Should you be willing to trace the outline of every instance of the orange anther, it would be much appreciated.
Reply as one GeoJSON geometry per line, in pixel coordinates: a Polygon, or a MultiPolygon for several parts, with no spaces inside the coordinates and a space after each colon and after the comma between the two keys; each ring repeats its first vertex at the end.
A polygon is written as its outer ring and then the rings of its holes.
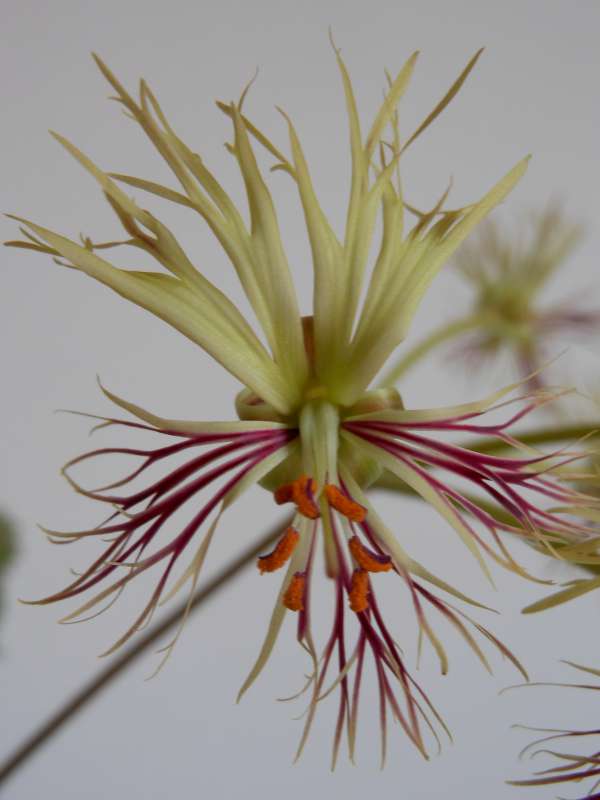
{"type": "Polygon", "coordinates": [[[289,483],[281,486],[274,492],[274,496],[275,502],[279,505],[284,504],[293,500],[293,483],[289,483]]]}
{"type": "Polygon", "coordinates": [[[306,578],[305,574],[301,572],[296,572],[282,598],[283,605],[290,610],[295,611],[302,611],[304,607],[304,597],[306,578]]]}
{"type": "Polygon", "coordinates": [[[289,559],[299,540],[299,533],[292,527],[288,527],[272,551],[268,554],[264,556],[260,556],[257,561],[257,566],[261,573],[268,572],[272,572],[283,566],[289,559]]]}
{"type": "Polygon", "coordinates": [[[314,495],[318,488],[316,482],[310,476],[303,475],[294,481],[283,485],[276,490],[274,494],[274,499],[277,504],[281,504],[289,502],[294,502],[302,515],[312,519],[317,519],[320,515],[319,509],[314,499],[314,495]]]}
{"type": "Polygon", "coordinates": [[[312,519],[317,519],[320,515],[319,509],[314,499],[314,495],[317,490],[317,484],[311,477],[304,475],[294,481],[293,488],[293,499],[302,515],[312,519]]]}
{"type": "Polygon", "coordinates": [[[352,610],[357,613],[363,612],[369,608],[368,596],[369,590],[369,580],[368,573],[364,570],[360,568],[353,571],[351,578],[351,584],[349,594],[349,603],[352,610]]]}
{"type": "Polygon", "coordinates": [[[367,509],[346,495],[336,486],[332,484],[327,484],[324,488],[325,493],[330,506],[354,522],[363,522],[367,514],[367,509]]]}
{"type": "Polygon", "coordinates": [[[349,541],[349,548],[355,560],[360,567],[368,572],[382,572],[389,571],[392,567],[391,557],[377,554],[365,547],[360,541],[357,536],[353,536],[349,541]]]}

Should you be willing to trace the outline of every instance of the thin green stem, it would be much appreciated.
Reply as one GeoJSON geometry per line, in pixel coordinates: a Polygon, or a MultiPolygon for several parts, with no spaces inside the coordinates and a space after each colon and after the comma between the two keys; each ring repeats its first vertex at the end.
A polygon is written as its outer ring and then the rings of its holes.
{"type": "MultiPolygon", "coordinates": [[[[576,442],[586,437],[595,437],[600,435],[600,425],[590,425],[572,424],[553,428],[544,427],[519,433],[516,437],[520,443],[531,446],[563,442],[567,441],[576,442]]],[[[463,446],[481,453],[491,454],[512,448],[503,440],[493,437],[471,440],[463,446]]]]}
{"type": "MultiPolygon", "coordinates": [[[[391,472],[385,470],[375,483],[372,488],[406,495],[418,500],[424,499],[419,494],[391,472]]],[[[495,503],[474,495],[464,493],[464,497],[491,516],[501,524],[519,525],[519,520],[495,503]]],[[[600,574],[600,565],[571,562],[571,566],[593,575],[600,574]]],[[[544,550],[538,550],[542,555],[544,550]]],[[[543,441],[552,441],[550,438],[543,441]]]]}
{"type": "MultiPolygon", "coordinates": [[[[106,687],[127,667],[152,645],[177,625],[185,612],[187,599],[172,610],[164,619],[151,628],[132,645],[79,689],[27,738],[7,759],[0,767],[0,785],[19,767],[23,765],[48,739],[68,722],[102,690],[106,687]]],[[[190,608],[190,613],[204,606],[205,601],[214,595],[262,552],[268,548],[282,531],[292,520],[280,522],[252,544],[194,595],[190,608]]]]}
{"type": "MultiPolygon", "coordinates": [[[[574,424],[555,428],[539,428],[518,434],[518,441],[530,446],[568,441],[575,442],[586,437],[600,436],[599,426],[581,425],[574,424]]],[[[490,437],[471,440],[467,443],[458,444],[460,446],[481,453],[491,454],[512,448],[507,442],[497,438],[490,437]]],[[[386,469],[378,479],[373,487],[407,495],[419,497],[410,487],[386,469]]],[[[495,504],[485,501],[478,497],[469,497],[473,502],[496,518],[500,522],[515,522],[514,518],[495,504]]]]}
{"type": "Polygon", "coordinates": [[[391,369],[385,373],[379,385],[381,387],[390,387],[395,385],[402,376],[432,350],[464,332],[475,329],[484,323],[485,317],[480,314],[473,314],[443,325],[437,328],[405,353],[401,357],[391,369]]]}
{"type": "MultiPolygon", "coordinates": [[[[392,473],[386,470],[382,474],[372,488],[379,489],[409,496],[415,499],[422,500],[421,496],[399,478],[392,473]]],[[[481,498],[465,494],[465,497],[475,503],[478,507],[492,515],[498,522],[502,523],[515,524],[515,518],[510,514],[502,509],[496,504],[486,501],[481,498]]]]}

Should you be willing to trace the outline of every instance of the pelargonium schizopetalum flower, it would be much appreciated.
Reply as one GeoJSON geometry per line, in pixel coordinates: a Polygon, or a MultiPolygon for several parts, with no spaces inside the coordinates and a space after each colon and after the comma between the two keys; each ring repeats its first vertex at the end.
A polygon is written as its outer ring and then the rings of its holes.
{"type": "Polygon", "coordinates": [[[533,391],[542,387],[541,370],[545,362],[554,354],[550,350],[551,344],[590,334],[600,329],[600,310],[585,306],[578,297],[572,296],[558,303],[545,305],[541,301],[541,294],[552,277],[563,266],[582,238],[582,229],[577,225],[568,223],[557,206],[549,206],[545,211],[532,214],[523,221],[516,232],[500,227],[492,219],[486,219],[471,238],[463,243],[453,258],[454,264],[473,289],[473,302],[468,312],[434,328],[421,340],[404,351],[397,362],[385,373],[383,384],[394,385],[427,353],[435,348],[452,341],[457,344],[456,353],[471,369],[505,353],[514,361],[519,375],[533,391]]]}
{"type": "Polygon", "coordinates": [[[539,369],[549,354],[548,345],[559,336],[592,333],[600,327],[600,311],[579,307],[575,298],[544,308],[540,303],[540,293],[554,274],[565,262],[581,239],[581,228],[566,221],[557,207],[549,207],[546,211],[532,216],[517,236],[512,236],[489,220],[479,228],[477,234],[457,251],[455,261],[460,271],[476,290],[473,317],[479,320],[477,332],[471,334],[464,348],[465,353],[472,356],[494,356],[504,349],[512,354],[523,378],[536,374],[529,382],[534,388],[539,386],[539,369]]]}
{"type": "MultiPolygon", "coordinates": [[[[510,781],[515,786],[556,786],[568,783],[586,783],[591,784],[584,795],[580,795],[579,800],[598,800],[600,796],[600,750],[596,750],[600,733],[599,728],[587,729],[563,729],[531,728],[527,726],[517,726],[546,735],[526,746],[521,752],[522,757],[528,754],[533,758],[541,755],[554,760],[555,765],[537,772],[535,777],[530,779],[510,781]],[[583,745],[587,746],[592,741],[592,751],[588,754],[573,752],[581,749],[583,745]],[[561,750],[566,744],[569,748],[569,753],[561,750]]],[[[600,685],[585,683],[540,683],[529,685],[552,686],[563,688],[581,689],[593,692],[600,691],[600,685]]],[[[600,670],[567,661],[570,666],[586,674],[600,677],[600,670]]]]}
{"type": "Polygon", "coordinates": [[[257,561],[261,574],[287,567],[261,652],[241,691],[248,689],[269,657],[287,611],[298,614],[298,639],[313,661],[307,688],[311,698],[301,750],[320,698],[337,688],[340,705],[333,750],[335,761],[344,729],[353,755],[360,686],[366,661],[372,657],[379,689],[383,752],[387,714],[392,714],[421,753],[426,754],[423,729],[433,732],[438,715],[409,672],[377,604],[375,586],[395,573],[407,589],[423,638],[431,643],[445,673],[448,659],[426,613],[435,612],[459,630],[486,666],[487,660],[467,627],[471,624],[504,654],[514,658],[494,636],[437,595],[438,591],[478,605],[413,559],[400,544],[402,531],[387,525],[374,509],[365,490],[387,469],[425,499],[456,532],[487,573],[484,553],[507,568],[528,577],[510,554],[502,537],[508,532],[552,548],[552,542],[588,536],[585,526],[541,506],[547,501],[570,510],[587,502],[583,495],[561,485],[555,472],[568,457],[551,457],[520,449],[509,457],[489,456],[445,440],[455,434],[485,433],[518,447],[508,429],[548,398],[517,398],[514,412],[503,402],[506,390],[484,400],[452,408],[405,410],[395,389],[369,387],[408,331],[413,316],[432,279],[473,228],[506,196],[526,170],[527,158],[520,162],[480,200],[459,210],[443,210],[446,195],[411,228],[405,227],[403,198],[398,169],[401,155],[453,98],[477,60],[477,53],[437,106],[411,136],[401,142],[396,107],[407,87],[417,56],[413,54],[389,85],[385,98],[365,138],[346,66],[336,52],[348,111],[352,172],[345,230],[341,239],[330,226],[318,202],[296,130],[286,115],[291,149],[289,161],[242,113],[242,102],[218,105],[233,123],[234,140],[229,148],[241,172],[249,210],[249,226],[205,162],[178,137],[144,80],[136,101],[99,59],[98,64],[129,116],[138,123],[176,176],[180,191],[135,177],[105,173],[63,137],[54,135],[97,181],[128,235],[126,242],[79,243],[24,219],[26,240],[10,244],[46,253],[90,276],[158,316],[203,348],[245,386],[236,398],[237,422],[193,422],[162,419],[106,391],[108,397],[138,420],[107,418],[105,424],[161,433],[168,443],[156,449],[102,448],[70,462],[65,471],[76,490],[110,505],[112,516],[98,527],[68,533],[48,532],[52,541],[73,541],[93,537],[105,543],[99,557],[65,589],[39,602],[51,602],[93,593],[68,619],[75,619],[118,593],[137,576],[155,568],[159,581],[142,613],[109,651],[113,651],[146,622],[157,604],[189,582],[193,590],[221,513],[257,482],[272,492],[276,503],[289,504],[294,516],[273,551],[257,561]],[[123,183],[196,211],[220,243],[238,277],[261,329],[256,333],[235,305],[199,271],[168,228],[119,188],[123,183]],[[314,276],[313,306],[309,316],[301,316],[271,196],[255,158],[253,139],[275,159],[275,168],[286,172],[299,193],[312,253],[314,276]],[[332,633],[319,656],[311,632],[311,591],[317,550],[323,549],[327,575],[336,593],[332,633]],[[96,491],[82,488],[69,472],[80,461],[109,453],[139,456],[141,465],[132,473],[96,491]],[[120,245],[138,248],[153,256],[167,272],[143,272],[115,267],[95,251],[120,245]],[[501,521],[445,479],[464,478],[505,511],[511,521],[501,521]],[[149,466],[168,465],[171,456],[189,453],[188,460],[139,490],[127,490],[129,482],[144,477],[149,466]],[[192,517],[180,531],[169,530],[167,523],[184,505],[192,517]],[[383,232],[372,271],[367,266],[379,213],[383,232]],[[347,613],[357,621],[351,644],[347,613]],[[503,414],[502,421],[481,419],[486,413],[503,414]],[[184,553],[189,562],[174,578],[184,553]],[[335,670],[329,689],[324,681],[335,670]]]}

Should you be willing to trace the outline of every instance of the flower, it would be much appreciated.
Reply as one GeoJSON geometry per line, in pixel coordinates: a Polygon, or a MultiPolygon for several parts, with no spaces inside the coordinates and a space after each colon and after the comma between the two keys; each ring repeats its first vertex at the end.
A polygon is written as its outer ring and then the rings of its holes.
{"type": "MultiPolygon", "coordinates": [[[[510,781],[511,786],[546,786],[578,782],[594,779],[591,786],[585,794],[579,800],[597,800],[600,796],[600,750],[594,750],[588,755],[580,755],[572,752],[564,753],[553,749],[559,740],[566,740],[572,745],[580,741],[586,742],[600,737],[600,730],[596,729],[584,730],[575,730],[530,728],[522,726],[529,730],[550,734],[527,745],[521,752],[521,757],[529,753],[532,758],[542,755],[556,759],[556,765],[538,772],[534,778],[510,781]],[[544,744],[547,747],[537,747],[544,744]]],[[[581,689],[591,691],[600,691],[600,684],[571,684],[540,683],[536,685],[581,689]]],[[[568,665],[584,673],[600,677],[600,670],[567,661],[568,665]]]]}
{"type": "Polygon", "coordinates": [[[579,307],[577,298],[573,297],[547,307],[539,306],[540,294],[548,282],[581,241],[582,231],[579,226],[568,223],[557,206],[550,206],[545,211],[531,215],[522,225],[518,236],[511,236],[490,220],[480,227],[476,236],[460,248],[455,257],[456,266],[475,291],[472,319],[478,321],[475,332],[471,331],[462,352],[469,357],[494,357],[504,349],[512,355],[523,378],[527,378],[532,389],[541,386],[539,369],[548,356],[549,344],[556,338],[570,334],[591,334],[600,328],[600,310],[579,307]]]}
{"type": "Polygon", "coordinates": [[[455,531],[488,575],[483,553],[510,570],[530,578],[506,548],[506,532],[551,549],[556,542],[585,539],[589,532],[569,514],[588,503],[586,496],[560,484],[560,470],[574,458],[568,454],[549,456],[521,448],[509,432],[512,426],[550,398],[544,395],[514,399],[515,411],[502,400],[515,386],[477,402],[451,408],[406,410],[394,388],[369,389],[372,381],[406,334],[419,303],[435,275],[473,228],[507,195],[525,171],[528,159],[521,161],[478,202],[458,210],[443,210],[447,192],[411,229],[403,230],[404,204],[398,169],[400,157],[452,99],[477,61],[478,52],[425,121],[401,144],[396,109],[414,68],[416,53],[401,68],[364,138],[347,69],[336,50],[349,119],[352,173],[345,234],[338,239],[319,205],[296,130],[285,113],[292,155],[289,161],[243,113],[244,92],[239,103],[218,104],[233,124],[234,142],[228,146],[240,169],[249,207],[250,227],[203,160],[178,137],[144,80],[136,101],[98,58],[98,65],[116,93],[116,99],[145,132],[180,183],[180,191],[138,177],[104,172],[62,136],[54,135],[98,182],[129,238],[97,244],[86,237],[79,243],[23,219],[25,240],[8,244],[45,253],[95,279],[164,320],[200,346],[245,386],[236,398],[237,422],[198,422],[163,419],[103,389],[107,397],[134,418],[104,417],[99,427],[123,427],[160,436],[166,443],[155,448],[107,447],[84,454],[65,466],[65,475],[77,491],[110,507],[110,517],[97,527],[71,532],[45,531],[53,542],[68,542],[92,538],[103,542],[98,558],[62,590],[37,603],[92,595],[65,619],[76,619],[116,596],[137,576],[152,570],[159,574],[155,589],[137,619],[107,652],[113,652],[149,619],[155,607],[189,583],[192,592],[222,513],[252,485],[259,483],[293,511],[273,550],[258,559],[257,570],[264,575],[287,568],[264,643],[240,695],[253,683],[269,657],[288,610],[298,614],[298,639],[313,664],[305,689],[311,696],[299,755],[321,699],[337,689],[340,701],[332,755],[335,764],[344,730],[353,757],[361,682],[368,657],[373,660],[378,688],[384,758],[387,715],[391,714],[423,756],[427,751],[424,730],[436,737],[441,718],[408,670],[378,603],[375,587],[395,574],[406,589],[422,635],[436,652],[443,674],[448,668],[446,653],[427,616],[435,612],[457,629],[486,667],[487,659],[469,628],[479,633],[522,670],[515,658],[491,633],[448,602],[444,595],[479,606],[412,558],[374,508],[365,490],[386,470],[431,504],[455,531]],[[264,343],[235,305],[197,269],[169,229],[120,189],[120,184],[140,189],[197,212],[220,243],[236,273],[259,324],[264,343]],[[313,257],[314,287],[312,315],[301,316],[270,193],[258,166],[252,140],[265,148],[294,183],[301,200],[313,257]],[[313,640],[311,594],[317,550],[321,548],[336,602],[331,633],[321,654],[313,640]],[[100,489],[85,489],[71,474],[77,463],[111,454],[138,457],[138,468],[100,489]],[[115,267],[97,252],[119,246],[135,247],[151,255],[167,272],[141,272],[115,267]],[[453,436],[485,433],[515,449],[509,457],[492,456],[451,441],[453,436]],[[445,478],[466,480],[504,513],[502,520],[445,478]],[[371,274],[366,269],[379,212],[383,234],[371,274]],[[176,533],[167,524],[185,506],[191,519],[176,533]],[[162,466],[166,473],[137,489],[129,486],[162,466]],[[565,507],[562,514],[536,505],[535,498],[565,507]],[[347,613],[356,623],[351,646],[347,613]],[[184,553],[189,562],[175,578],[184,553]]]}
{"type": "MultiPolygon", "coordinates": [[[[479,367],[483,361],[498,357],[505,351],[516,363],[520,376],[532,391],[543,387],[541,371],[549,356],[549,344],[560,336],[591,334],[600,327],[600,310],[581,307],[578,297],[572,296],[554,305],[540,306],[539,297],[550,278],[564,263],[582,237],[581,227],[566,222],[557,206],[550,206],[544,212],[532,214],[522,225],[519,235],[514,236],[498,227],[492,220],[486,219],[472,238],[461,245],[454,258],[455,264],[473,289],[473,304],[468,312],[433,328],[424,338],[402,351],[399,359],[388,368],[382,380],[382,385],[395,385],[415,365],[434,349],[453,341],[457,343],[455,354],[471,367],[479,367]]],[[[419,217],[423,213],[410,206],[406,206],[419,217]]]]}

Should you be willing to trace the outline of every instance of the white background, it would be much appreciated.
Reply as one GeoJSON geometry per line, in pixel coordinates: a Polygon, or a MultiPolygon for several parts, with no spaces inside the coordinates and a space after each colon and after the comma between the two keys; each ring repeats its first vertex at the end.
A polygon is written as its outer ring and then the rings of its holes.
{"type": "MultiPolygon", "coordinates": [[[[283,105],[297,123],[324,207],[338,226],[345,208],[348,168],[343,98],[326,28],[331,24],[352,75],[364,118],[373,114],[384,84],[383,69],[397,70],[415,48],[423,52],[402,112],[403,131],[410,131],[434,105],[475,50],[485,44],[487,51],[457,100],[415,146],[404,166],[408,197],[415,205],[431,205],[453,175],[455,205],[476,199],[528,151],[535,155],[526,177],[497,215],[512,224],[525,212],[561,197],[570,216],[588,223],[588,237],[549,295],[582,288],[597,292],[598,247],[598,3],[585,1],[425,2],[199,2],[5,2],[0,60],[3,79],[2,207],[72,236],[80,231],[102,240],[119,234],[97,187],[45,132],[48,127],[64,133],[105,168],[164,181],[167,172],[138,132],[105,97],[109,92],[88,54],[96,49],[131,89],[142,73],[156,91],[174,126],[242,201],[242,191],[223,143],[230,128],[212,101],[235,99],[258,65],[261,71],[245,108],[285,148],[285,128],[273,105],[283,105]]],[[[418,674],[454,732],[455,744],[425,764],[393,729],[387,769],[378,770],[376,700],[371,684],[365,689],[357,768],[342,760],[334,776],[327,771],[335,704],[325,703],[302,761],[290,765],[301,723],[291,719],[303,710],[273,700],[298,689],[307,664],[288,623],[269,668],[240,706],[234,704],[235,693],[255,655],[271,609],[276,582],[250,571],[190,622],[171,661],[157,679],[144,683],[156,660],[148,654],[7,783],[6,796],[14,800],[37,798],[285,797],[289,800],[327,794],[347,797],[552,797],[554,791],[513,789],[502,782],[530,771],[515,758],[528,735],[508,730],[513,721],[560,727],[597,727],[600,707],[593,697],[566,690],[526,689],[497,697],[498,690],[518,677],[496,657],[490,678],[449,631],[450,675],[440,679],[430,652],[418,674]]],[[[72,494],[57,473],[60,464],[87,445],[86,421],[51,413],[60,407],[109,412],[95,385],[96,372],[112,389],[167,416],[215,419],[230,416],[237,385],[190,342],[94,283],[28,252],[4,251],[1,287],[2,438],[0,502],[18,525],[20,555],[5,589],[6,611],[0,631],[1,711],[0,754],[7,752],[100,665],[95,655],[110,644],[142,602],[147,586],[133,587],[113,610],[94,622],[73,627],[54,624],[64,609],[17,606],[16,597],[39,597],[63,585],[69,568],[86,564],[85,547],[54,548],[37,532],[35,522],[72,529],[94,522],[96,509],[72,494]]],[[[592,596],[541,617],[523,618],[518,611],[545,590],[497,573],[498,592],[489,589],[469,557],[433,512],[412,502],[384,497],[380,507],[419,556],[463,589],[504,612],[484,619],[541,680],[571,679],[559,657],[600,666],[597,631],[598,599],[592,596]]],[[[482,394],[503,380],[501,373],[468,376],[434,359],[401,388],[408,405],[436,405],[482,394]]],[[[275,519],[270,499],[257,489],[225,521],[207,566],[207,575],[275,519]]],[[[167,209],[163,212],[206,273],[234,295],[238,292],[225,260],[196,218],[167,209]]],[[[299,208],[284,174],[271,177],[282,220],[289,255],[306,304],[310,269],[299,208]]],[[[416,320],[415,335],[450,317],[468,301],[463,286],[446,274],[433,287],[416,320]]],[[[416,658],[410,610],[398,603],[387,610],[411,666],[416,658]]],[[[563,578],[562,572],[517,547],[525,563],[547,577],[563,578]]],[[[15,225],[4,221],[2,238],[14,238],[15,225]]]]}

